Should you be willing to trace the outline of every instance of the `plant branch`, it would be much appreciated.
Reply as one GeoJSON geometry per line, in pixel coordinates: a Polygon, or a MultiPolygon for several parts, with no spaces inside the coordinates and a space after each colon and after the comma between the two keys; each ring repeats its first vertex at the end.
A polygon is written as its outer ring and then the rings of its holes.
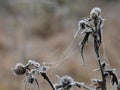
{"type": "Polygon", "coordinates": [[[48,84],[49,83],[53,90],[55,90],[55,89],[52,83],[46,73],[41,73],[41,75],[46,81],[47,79],[48,84]]]}

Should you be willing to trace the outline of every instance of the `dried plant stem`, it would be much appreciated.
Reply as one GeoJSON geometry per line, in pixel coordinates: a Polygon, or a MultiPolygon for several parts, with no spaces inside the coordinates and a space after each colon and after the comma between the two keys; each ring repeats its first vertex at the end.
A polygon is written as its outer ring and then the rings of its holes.
{"type": "Polygon", "coordinates": [[[87,90],[94,90],[89,87],[85,85],[82,86],[82,87],[87,90]]]}
{"type": "Polygon", "coordinates": [[[84,85],[80,85],[80,84],[76,82],[75,86],[79,87],[80,89],[82,87],[86,90],[94,90],[88,86],[84,85]]]}
{"type": "Polygon", "coordinates": [[[102,83],[101,90],[107,90],[106,87],[106,81],[103,69],[102,67],[100,58],[98,58],[98,61],[101,73],[102,77],[102,83]]]}
{"type": "Polygon", "coordinates": [[[53,90],[55,90],[55,89],[52,83],[46,73],[41,73],[41,75],[46,81],[47,79],[48,84],[49,83],[53,90]]]}

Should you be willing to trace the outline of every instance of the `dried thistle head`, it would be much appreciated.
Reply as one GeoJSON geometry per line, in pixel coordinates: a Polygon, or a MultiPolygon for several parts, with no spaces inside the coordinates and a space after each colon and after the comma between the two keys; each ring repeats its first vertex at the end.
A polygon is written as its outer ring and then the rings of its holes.
{"type": "Polygon", "coordinates": [[[90,90],[87,86],[86,87],[82,81],[82,83],[74,81],[72,77],[68,76],[65,76],[61,77],[57,75],[56,76],[58,79],[59,83],[58,83],[54,85],[57,90],[61,90],[61,89],[65,90],[69,90],[74,86],[76,86],[80,88],[82,87],[88,90],[90,90]]]}
{"type": "Polygon", "coordinates": [[[101,64],[103,70],[105,71],[107,68],[108,65],[104,60],[101,64]]]}
{"type": "Polygon", "coordinates": [[[82,29],[85,29],[86,23],[86,21],[85,20],[81,20],[78,22],[78,26],[82,29]]]}
{"type": "MultiPolygon", "coordinates": [[[[104,60],[101,64],[103,71],[103,76],[106,81],[108,76],[110,77],[110,80],[113,86],[114,84],[118,85],[118,81],[117,74],[115,72],[116,69],[111,69],[107,68],[108,65],[104,60]]],[[[95,71],[99,71],[101,69],[99,68],[97,69],[93,70],[95,71]]]]}
{"type": "Polygon", "coordinates": [[[21,63],[19,63],[15,65],[15,68],[13,68],[14,73],[17,75],[22,75],[26,73],[26,69],[24,65],[21,63]]]}
{"type": "Polygon", "coordinates": [[[94,7],[91,11],[90,13],[90,17],[94,19],[94,18],[98,18],[99,17],[101,13],[101,9],[99,7],[94,7]]]}
{"type": "Polygon", "coordinates": [[[34,76],[36,75],[40,75],[40,73],[42,77],[47,80],[49,84],[50,84],[52,88],[54,88],[51,82],[46,73],[49,68],[49,67],[43,64],[44,65],[40,65],[38,62],[31,60],[30,59],[26,65],[21,64],[23,63],[19,63],[14,67],[16,68],[12,69],[16,75],[21,75],[25,74],[26,75],[25,82],[25,90],[26,90],[28,82],[29,83],[33,85],[34,85],[34,89],[36,90],[36,88],[37,86],[39,90],[39,85],[36,77],[34,76]]]}
{"type": "Polygon", "coordinates": [[[42,66],[39,71],[39,73],[46,73],[49,68],[48,66],[42,66]]]}
{"type": "Polygon", "coordinates": [[[86,27],[86,21],[84,20],[80,20],[78,23],[78,29],[74,35],[74,37],[75,39],[78,35],[80,31],[80,30],[84,30],[86,27]]]}
{"type": "Polygon", "coordinates": [[[61,77],[57,75],[58,76],[56,76],[61,84],[66,84],[66,85],[71,83],[75,81],[71,78],[73,77],[67,76],[65,76],[61,77]]]}
{"type": "Polygon", "coordinates": [[[91,79],[92,83],[92,84],[96,89],[96,90],[101,88],[102,86],[102,82],[103,84],[102,80],[97,79],[93,78],[95,79],[91,79]]]}
{"type": "Polygon", "coordinates": [[[69,90],[72,86],[74,82],[75,81],[71,78],[73,77],[67,76],[65,76],[61,77],[57,75],[55,76],[58,78],[59,84],[58,82],[55,86],[56,89],[60,89],[60,88],[65,90],[69,90]]]}
{"type": "Polygon", "coordinates": [[[25,65],[28,66],[33,66],[37,68],[42,66],[37,62],[33,60],[29,60],[27,64],[25,65]]]}
{"type": "MultiPolygon", "coordinates": [[[[102,63],[101,61],[101,65],[104,72],[107,68],[108,64],[104,61],[102,63]]],[[[94,69],[93,71],[100,71],[100,68],[96,68],[98,69],[94,69]]]]}
{"type": "Polygon", "coordinates": [[[81,28],[83,30],[88,29],[92,29],[89,27],[94,27],[93,20],[90,18],[83,18],[83,20],[80,20],[78,23],[79,28],[81,28]]]}
{"type": "Polygon", "coordinates": [[[70,84],[75,81],[71,78],[73,77],[68,76],[64,76],[60,79],[62,79],[62,84],[67,85],[68,84],[70,84]]]}
{"type": "Polygon", "coordinates": [[[105,72],[106,77],[109,76],[110,76],[112,85],[116,84],[117,86],[118,84],[118,80],[116,72],[115,74],[115,69],[107,69],[105,72]]]}

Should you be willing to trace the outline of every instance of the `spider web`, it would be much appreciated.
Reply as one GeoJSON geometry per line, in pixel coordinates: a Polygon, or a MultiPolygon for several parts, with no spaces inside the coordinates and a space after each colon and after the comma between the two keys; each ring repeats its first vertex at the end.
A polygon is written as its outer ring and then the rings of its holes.
{"type": "MultiPolygon", "coordinates": [[[[63,55],[59,57],[58,59],[51,63],[47,63],[45,62],[45,64],[53,64],[50,66],[50,68],[49,68],[49,72],[46,74],[51,75],[59,65],[60,66],[63,62],[67,62],[69,59],[68,59],[71,56],[74,55],[75,53],[79,52],[79,48],[75,49],[76,45],[78,45],[77,40],[76,40],[76,37],[73,37],[72,41],[70,43],[67,48],[65,49],[65,51],[63,52],[63,55]],[[75,49],[75,50],[74,49],[75,49]]],[[[78,32],[77,32],[78,30],[77,29],[75,34],[77,33],[78,34],[78,32]]],[[[44,80],[40,81],[41,84],[44,80]]],[[[81,41],[78,39],[78,41],[81,41]]],[[[75,36],[75,35],[74,35],[75,36]]]]}
{"type": "MultiPolygon", "coordinates": [[[[78,46],[77,40],[76,40],[78,35],[80,31],[80,27],[77,28],[79,29],[73,29],[76,30],[73,38],[68,46],[63,53],[64,54],[57,59],[59,60],[56,60],[54,64],[51,66],[49,70],[50,70],[49,74],[55,71],[55,69],[59,66],[64,62],[70,60],[68,58],[73,55],[79,51],[79,48],[75,50],[74,50],[76,46],[77,44],[78,46]],[[51,69],[52,69],[52,70],[51,71],[51,69]]],[[[78,41],[80,41],[79,38],[78,41]]]]}

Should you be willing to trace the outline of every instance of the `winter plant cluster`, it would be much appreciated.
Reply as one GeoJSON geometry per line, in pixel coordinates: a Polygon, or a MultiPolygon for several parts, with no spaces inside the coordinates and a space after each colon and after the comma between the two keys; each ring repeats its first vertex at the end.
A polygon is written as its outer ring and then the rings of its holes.
{"type": "Polygon", "coordinates": [[[102,28],[104,23],[104,19],[101,16],[101,9],[98,7],[96,7],[92,9],[90,13],[90,16],[79,21],[78,24],[78,29],[75,34],[74,37],[75,40],[78,36],[82,35],[83,38],[82,39],[79,43],[80,51],[81,49],[81,55],[85,66],[84,57],[84,48],[87,43],[89,38],[91,37],[94,40],[93,45],[96,57],[98,62],[99,68],[94,70],[96,72],[101,72],[101,75],[102,79],[95,79],[97,78],[91,79],[92,85],[95,87],[86,86],[83,82],[79,82],[75,81],[74,80],[73,78],[69,76],[65,76],[61,77],[57,75],[56,76],[57,80],[58,78],[58,83],[53,84],[49,77],[47,73],[47,71],[49,68],[49,66],[44,65],[46,64],[41,64],[33,60],[28,60],[28,61],[25,65],[21,63],[16,64],[13,70],[16,75],[25,75],[25,82],[24,80],[25,86],[25,90],[27,90],[27,86],[28,84],[32,84],[34,86],[34,90],[39,90],[39,84],[37,78],[34,76],[39,75],[48,82],[51,87],[51,89],[56,90],[69,90],[73,87],[77,87],[81,89],[82,88],[86,90],[108,90],[107,85],[107,79],[110,78],[111,83],[114,87],[114,85],[118,85],[118,79],[114,69],[108,68],[109,64],[108,64],[103,60],[101,60],[101,58],[100,54],[99,49],[101,45],[103,40],[102,39],[102,28]]]}

